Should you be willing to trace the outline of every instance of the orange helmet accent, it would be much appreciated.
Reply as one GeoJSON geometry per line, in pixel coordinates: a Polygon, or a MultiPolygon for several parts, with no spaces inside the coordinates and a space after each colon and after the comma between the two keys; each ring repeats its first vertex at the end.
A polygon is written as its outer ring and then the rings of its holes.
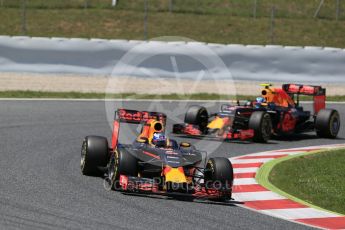
{"type": "Polygon", "coordinates": [[[150,119],[146,121],[144,125],[141,133],[138,138],[138,139],[143,138],[147,138],[149,143],[151,144],[152,142],[153,137],[154,133],[160,132],[164,132],[164,126],[162,122],[152,119],[150,119]]]}

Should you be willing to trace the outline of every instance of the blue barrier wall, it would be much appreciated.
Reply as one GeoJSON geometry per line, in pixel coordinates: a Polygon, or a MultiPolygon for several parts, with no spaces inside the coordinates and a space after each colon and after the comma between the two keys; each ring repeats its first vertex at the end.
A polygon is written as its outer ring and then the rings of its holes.
{"type": "Polygon", "coordinates": [[[111,73],[118,76],[130,75],[141,76],[152,75],[162,77],[174,77],[193,78],[197,77],[201,70],[206,70],[206,78],[210,73],[220,79],[234,78],[234,80],[277,81],[314,82],[344,83],[345,63],[345,50],[334,48],[310,47],[257,46],[208,44],[193,42],[149,42],[120,40],[43,38],[16,37],[0,36],[0,72],[65,73],[95,75],[107,75],[111,73]]]}

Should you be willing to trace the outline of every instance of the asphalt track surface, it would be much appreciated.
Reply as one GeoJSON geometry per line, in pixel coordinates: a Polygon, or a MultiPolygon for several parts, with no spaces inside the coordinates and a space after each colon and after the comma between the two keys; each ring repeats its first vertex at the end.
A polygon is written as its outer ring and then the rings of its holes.
{"type": "MultiPolygon", "coordinates": [[[[134,196],[112,191],[106,191],[103,187],[103,180],[99,178],[82,176],[80,170],[80,145],[84,136],[94,134],[110,137],[111,131],[106,114],[106,108],[110,111],[117,107],[124,107],[142,110],[163,106],[168,114],[173,114],[176,109],[186,105],[175,102],[108,102],[92,101],[0,101],[0,229],[168,229],[296,229],[308,229],[308,227],[267,216],[239,207],[234,204],[218,204],[206,202],[191,202],[168,199],[134,196]]],[[[223,156],[230,157],[248,153],[294,147],[338,143],[344,143],[345,131],[343,126],[337,140],[317,139],[314,134],[302,135],[271,141],[267,144],[239,143],[224,143],[216,141],[187,139],[191,142],[201,146],[214,146],[213,156],[223,156]]],[[[345,114],[344,105],[338,104],[328,106],[337,109],[344,118],[345,114]]],[[[173,121],[168,120],[169,126],[173,121]]]]}

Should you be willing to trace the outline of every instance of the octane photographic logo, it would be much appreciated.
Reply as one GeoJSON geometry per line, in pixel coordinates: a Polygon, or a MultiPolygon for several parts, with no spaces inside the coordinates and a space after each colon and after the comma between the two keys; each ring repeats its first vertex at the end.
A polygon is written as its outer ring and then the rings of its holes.
{"type": "MultiPolygon", "coordinates": [[[[194,94],[205,95],[206,93],[216,95],[222,95],[227,94],[236,95],[236,91],[232,77],[230,72],[225,64],[215,51],[218,47],[197,42],[190,39],[182,37],[159,37],[147,42],[129,41],[128,46],[123,48],[128,50],[117,63],[113,69],[107,84],[105,105],[108,122],[112,129],[114,117],[114,112],[119,108],[123,108],[144,111],[151,111],[165,113],[167,117],[166,133],[168,137],[180,141],[182,140],[171,134],[173,124],[180,123],[184,123],[184,116],[187,110],[190,105],[201,105],[207,108],[212,112],[219,110],[221,105],[220,97],[206,102],[193,101],[190,96],[194,94]],[[160,100],[162,95],[173,94],[177,100],[160,100]],[[139,96],[151,95],[148,100],[142,100],[134,101],[139,96]],[[120,100],[109,100],[114,94],[121,95],[120,100]]],[[[121,123],[119,142],[125,144],[129,144],[133,142],[140,132],[137,125],[121,123]]],[[[193,144],[199,150],[206,151],[209,155],[216,151],[222,142],[218,141],[205,141],[202,139],[183,139],[193,144]]]]}
{"type": "MultiPolygon", "coordinates": [[[[188,191],[194,191],[194,189],[197,191],[201,191],[204,189],[210,193],[217,191],[228,191],[232,189],[233,181],[228,181],[222,182],[218,180],[213,181],[205,181],[203,188],[200,184],[201,181],[192,181],[188,185],[183,185],[176,183],[165,183],[165,190],[172,192],[177,192],[182,190],[188,193],[188,191]]],[[[108,191],[115,190],[122,190],[124,185],[130,191],[137,191],[138,184],[132,182],[126,181],[120,181],[123,179],[116,180],[113,184],[107,176],[103,181],[103,185],[104,189],[108,191]]],[[[151,180],[145,182],[145,186],[152,188],[157,188],[164,183],[161,177],[156,177],[151,180]]]]}

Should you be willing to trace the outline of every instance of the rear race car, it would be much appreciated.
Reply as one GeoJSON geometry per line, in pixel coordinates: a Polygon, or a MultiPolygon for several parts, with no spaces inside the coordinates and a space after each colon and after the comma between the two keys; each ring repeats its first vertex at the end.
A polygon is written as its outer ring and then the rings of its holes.
{"type": "Polygon", "coordinates": [[[115,190],[126,192],[134,193],[157,194],[167,196],[187,196],[193,198],[198,198],[218,200],[227,200],[231,199],[233,179],[233,170],[231,162],[226,158],[215,157],[203,160],[203,152],[198,150],[192,144],[185,142],[177,143],[176,141],[165,136],[165,131],[166,115],[161,113],[120,109],[115,112],[114,126],[111,145],[109,146],[106,138],[97,136],[86,136],[83,142],[81,153],[81,170],[84,175],[96,176],[101,175],[105,172],[105,176],[108,186],[115,190]],[[141,126],[141,131],[132,144],[121,144],[118,142],[121,122],[141,126]]]}
{"type": "Polygon", "coordinates": [[[193,137],[203,137],[212,138],[220,140],[252,140],[256,142],[266,142],[270,139],[272,131],[272,119],[268,112],[263,110],[256,110],[252,105],[241,105],[238,103],[237,105],[225,104],[221,106],[220,112],[209,114],[206,108],[201,106],[195,105],[189,107],[185,115],[184,124],[173,124],[173,133],[187,135],[193,137]]]}
{"type": "Polygon", "coordinates": [[[189,107],[185,115],[184,124],[173,124],[173,133],[197,137],[209,137],[224,140],[244,140],[251,139],[256,142],[267,142],[273,133],[275,136],[306,132],[315,131],[319,137],[328,138],[336,138],[340,128],[340,117],[338,111],[331,109],[326,109],[326,90],[320,86],[315,86],[291,84],[285,84],[280,88],[272,88],[270,84],[262,84],[264,88],[261,93],[261,96],[254,101],[248,101],[241,105],[239,102],[235,105],[227,104],[222,105],[220,111],[209,115],[208,111],[204,107],[196,105],[189,107]],[[313,111],[306,111],[300,104],[300,95],[309,96],[313,96],[313,111]]]}

